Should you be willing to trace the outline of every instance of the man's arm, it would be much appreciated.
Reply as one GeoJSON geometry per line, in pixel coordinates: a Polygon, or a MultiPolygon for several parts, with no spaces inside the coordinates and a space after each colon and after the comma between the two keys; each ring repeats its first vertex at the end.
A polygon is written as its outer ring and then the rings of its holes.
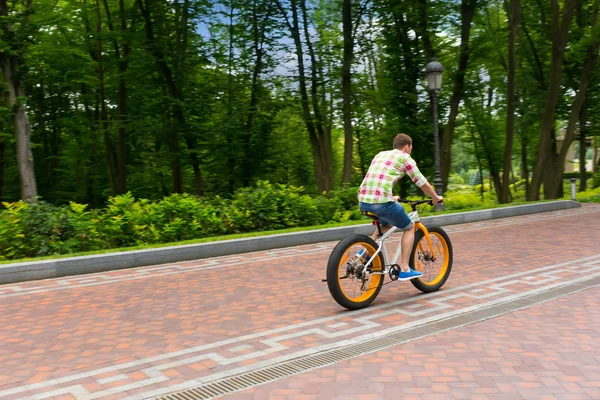
{"type": "Polygon", "coordinates": [[[429,183],[430,182],[426,182],[425,184],[421,186],[421,188],[425,193],[431,197],[436,204],[442,201],[443,197],[437,195],[437,194],[433,188],[429,183]]]}
{"type": "Polygon", "coordinates": [[[433,188],[419,170],[416,163],[410,156],[405,165],[405,170],[406,174],[410,177],[417,187],[421,188],[425,193],[431,197],[436,204],[442,201],[443,197],[437,195],[437,194],[433,188]]]}

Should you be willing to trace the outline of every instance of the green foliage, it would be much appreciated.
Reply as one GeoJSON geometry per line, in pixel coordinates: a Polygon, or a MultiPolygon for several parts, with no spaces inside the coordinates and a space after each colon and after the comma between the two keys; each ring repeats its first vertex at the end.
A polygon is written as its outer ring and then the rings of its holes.
{"type": "Polygon", "coordinates": [[[469,191],[455,192],[449,191],[444,194],[444,204],[446,210],[466,210],[474,208],[478,208],[484,206],[491,207],[495,205],[496,203],[494,194],[489,192],[489,187],[487,187],[482,201],[480,192],[481,188],[479,187],[475,187],[469,191]]]}
{"type": "MultiPolygon", "coordinates": [[[[173,194],[155,202],[144,199],[137,199],[130,193],[110,198],[106,208],[88,210],[88,206],[72,202],[68,205],[55,206],[43,201],[3,203],[5,208],[0,212],[0,260],[5,260],[108,249],[122,247],[173,242],[236,233],[263,231],[366,219],[357,208],[356,187],[346,187],[331,192],[327,195],[313,196],[305,194],[303,188],[260,181],[254,187],[239,189],[231,199],[224,199],[217,196],[211,199],[185,194],[173,194]]],[[[480,193],[481,187],[462,186],[445,192],[445,208],[450,211],[495,206],[496,197],[485,184],[483,200],[480,193]]],[[[600,202],[600,187],[576,194],[577,200],[583,202],[600,202]]],[[[525,201],[524,182],[518,182],[518,189],[512,188],[513,201],[525,201]]]]}
{"type": "Polygon", "coordinates": [[[296,226],[305,226],[319,223],[317,207],[309,196],[302,194],[303,189],[295,187],[278,184],[273,185],[266,181],[258,181],[256,188],[244,188],[237,191],[233,199],[232,207],[241,210],[246,210],[245,215],[246,221],[242,221],[242,231],[255,231],[279,229],[296,226]]]}
{"type": "MultiPolygon", "coordinates": [[[[579,179],[580,177],[580,172],[567,172],[563,173],[563,179],[569,179],[574,178],[579,179]]],[[[592,172],[590,171],[586,171],[586,174],[588,178],[592,178],[593,176],[592,172]]]]}
{"type": "Polygon", "coordinates": [[[279,229],[323,224],[329,222],[338,222],[364,218],[356,207],[356,188],[347,188],[331,193],[327,196],[310,196],[304,193],[304,188],[259,181],[254,187],[239,189],[231,199],[216,198],[208,199],[187,194],[174,194],[154,202],[144,199],[137,199],[130,193],[110,198],[105,208],[88,211],[87,206],[73,202],[64,206],[55,206],[43,201],[32,203],[24,202],[4,203],[5,209],[0,212],[0,259],[4,260],[105,249],[138,245],[174,242],[225,234],[279,229]],[[350,200],[352,192],[354,200],[350,200]]]}
{"type": "MultiPolygon", "coordinates": [[[[598,186],[592,189],[589,189],[583,192],[578,192],[576,195],[576,201],[584,203],[589,202],[600,203],[600,186],[598,186]]],[[[569,197],[570,199],[570,194],[569,197]]]]}
{"type": "Polygon", "coordinates": [[[449,177],[449,185],[460,185],[465,184],[465,180],[463,178],[460,174],[453,174],[451,173],[449,177]]]}
{"type": "Polygon", "coordinates": [[[22,201],[12,203],[2,203],[7,208],[2,211],[0,222],[0,260],[13,259],[23,257],[27,248],[26,238],[24,233],[22,220],[28,205],[22,201]]]}
{"type": "Polygon", "coordinates": [[[600,188],[600,170],[593,175],[593,179],[592,183],[594,188],[600,188]]]}

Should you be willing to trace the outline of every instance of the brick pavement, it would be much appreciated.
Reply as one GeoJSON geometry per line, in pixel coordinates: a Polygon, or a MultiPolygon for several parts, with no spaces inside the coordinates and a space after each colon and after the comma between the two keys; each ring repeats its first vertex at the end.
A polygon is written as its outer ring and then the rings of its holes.
{"type": "Polygon", "coordinates": [[[308,372],[223,397],[230,400],[247,400],[270,399],[274,400],[391,399],[488,399],[492,400],[539,399],[600,399],[600,286],[503,316],[446,332],[308,372]]]}
{"type": "Polygon", "coordinates": [[[352,313],[344,311],[330,298],[326,285],[320,282],[328,256],[335,243],[329,243],[197,261],[59,279],[0,286],[0,341],[5,343],[0,348],[0,398],[142,398],[190,386],[249,368],[335,346],[351,338],[375,334],[384,328],[393,329],[506,297],[600,271],[600,252],[597,247],[600,205],[587,205],[577,209],[448,227],[455,251],[454,271],[442,291],[426,296],[421,295],[409,284],[387,285],[370,309],[352,313]]]}

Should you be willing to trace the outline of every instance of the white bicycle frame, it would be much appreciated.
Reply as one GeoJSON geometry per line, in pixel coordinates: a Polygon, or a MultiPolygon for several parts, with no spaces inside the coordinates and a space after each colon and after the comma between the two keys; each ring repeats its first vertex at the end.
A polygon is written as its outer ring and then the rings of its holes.
{"type": "MultiPolygon", "coordinates": [[[[384,261],[384,271],[378,272],[367,272],[367,274],[378,275],[376,274],[383,275],[388,274],[392,265],[396,264],[401,253],[401,249],[402,245],[401,240],[398,244],[392,263],[388,263],[388,254],[386,249],[384,245],[386,239],[399,229],[395,226],[394,226],[379,238],[376,241],[378,248],[374,254],[370,256],[370,259],[364,266],[366,270],[371,264],[373,260],[381,253],[382,253],[384,261]]],[[[407,214],[410,217],[414,224],[420,223],[420,217],[417,211],[413,211],[407,214]]]]}

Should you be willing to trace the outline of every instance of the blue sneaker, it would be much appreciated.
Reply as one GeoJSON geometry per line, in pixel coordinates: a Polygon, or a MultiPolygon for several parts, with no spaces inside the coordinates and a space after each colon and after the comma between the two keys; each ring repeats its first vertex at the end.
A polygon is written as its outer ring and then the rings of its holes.
{"type": "MultiPolygon", "coordinates": [[[[365,249],[361,249],[356,255],[357,255],[357,259],[360,260],[363,258],[363,254],[365,254],[365,249]]],[[[366,264],[370,259],[370,257],[368,253],[367,253],[364,258],[364,263],[366,264]]]]}
{"type": "Polygon", "coordinates": [[[421,272],[410,269],[409,272],[405,272],[401,271],[398,278],[399,281],[405,281],[410,280],[421,277],[422,273],[421,272]]]}

